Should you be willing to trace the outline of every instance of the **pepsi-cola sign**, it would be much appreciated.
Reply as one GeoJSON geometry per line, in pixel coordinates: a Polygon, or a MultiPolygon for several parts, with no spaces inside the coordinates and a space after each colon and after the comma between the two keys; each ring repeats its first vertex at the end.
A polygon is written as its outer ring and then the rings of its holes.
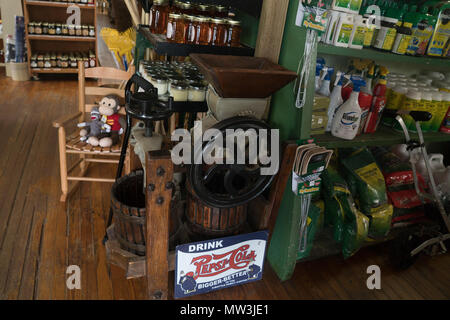
{"type": "Polygon", "coordinates": [[[175,298],[180,298],[204,293],[250,282],[260,280],[262,276],[266,245],[268,236],[268,231],[260,231],[258,232],[180,245],[176,247],[175,289],[174,294],[175,298]]]}

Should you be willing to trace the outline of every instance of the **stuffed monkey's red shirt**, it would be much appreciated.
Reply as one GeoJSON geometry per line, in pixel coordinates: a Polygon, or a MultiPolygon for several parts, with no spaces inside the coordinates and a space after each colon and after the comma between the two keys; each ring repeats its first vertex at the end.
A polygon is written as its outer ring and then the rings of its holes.
{"type": "Polygon", "coordinates": [[[111,126],[111,131],[119,131],[121,128],[120,122],[119,121],[120,115],[116,113],[116,114],[111,115],[106,117],[106,121],[104,121],[105,116],[102,117],[102,121],[111,126]]]}

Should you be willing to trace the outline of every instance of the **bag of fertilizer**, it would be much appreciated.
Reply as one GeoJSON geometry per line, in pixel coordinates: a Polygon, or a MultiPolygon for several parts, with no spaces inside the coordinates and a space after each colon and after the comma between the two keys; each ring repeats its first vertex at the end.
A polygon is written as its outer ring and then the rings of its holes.
{"type": "Polygon", "coordinates": [[[345,259],[349,258],[357,252],[361,247],[366,240],[368,236],[369,226],[369,218],[359,211],[355,206],[350,204],[350,198],[349,201],[343,202],[343,204],[346,216],[346,221],[344,225],[343,233],[342,252],[345,259]]]}
{"type": "Polygon", "coordinates": [[[393,213],[393,206],[390,204],[385,204],[376,208],[372,208],[369,214],[366,215],[370,218],[369,233],[369,237],[376,239],[378,238],[382,238],[386,237],[389,232],[391,228],[391,225],[393,213]]]}

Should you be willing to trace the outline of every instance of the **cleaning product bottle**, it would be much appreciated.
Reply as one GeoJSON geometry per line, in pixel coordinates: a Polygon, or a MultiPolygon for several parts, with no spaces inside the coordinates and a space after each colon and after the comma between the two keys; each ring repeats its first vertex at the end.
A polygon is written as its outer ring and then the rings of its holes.
{"type": "MultiPolygon", "coordinates": [[[[426,89],[422,89],[421,92],[421,101],[417,110],[418,111],[423,111],[430,112],[431,114],[432,108],[432,93],[430,90],[426,89]]],[[[420,123],[421,127],[421,129],[424,133],[428,130],[428,126],[426,126],[426,122],[422,122],[420,123]]],[[[411,132],[416,132],[417,130],[416,126],[415,125],[411,127],[411,132]]]]}
{"type": "Polygon", "coordinates": [[[329,12],[329,18],[326,33],[325,33],[323,41],[327,44],[332,44],[337,25],[339,21],[340,13],[339,11],[333,10],[328,10],[329,12]]]}
{"type": "Polygon", "coordinates": [[[344,13],[343,12],[340,16],[339,22],[336,29],[334,40],[334,46],[341,47],[348,47],[353,30],[354,26],[353,15],[344,13]]]}
{"type": "Polygon", "coordinates": [[[449,41],[450,33],[450,3],[446,3],[444,4],[440,4],[434,8],[433,15],[438,14],[437,21],[427,52],[427,55],[434,56],[443,56],[445,47],[449,41]]]}
{"type": "Polygon", "coordinates": [[[331,77],[334,72],[334,68],[330,67],[325,67],[328,69],[325,71],[325,75],[321,83],[321,84],[320,88],[318,92],[320,95],[327,96],[327,97],[330,96],[330,85],[331,77]]]}
{"type": "Polygon", "coordinates": [[[432,99],[430,108],[429,112],[432,114],[432,118],[428,121],[424,123],[424,130],[428,132],[429,132],[433,131],[433,127],[432,124],[437,116],[439,116],[439,113],[442,102],[442,93],[438,91],[433,91],[432,94],[432,99]]]}
{"type": "Polygon", "coordinates": [[[406,54],[410,55],[419,56],[423,56],[426,52],[427,47],[433,33],[435,22],[436,24],[436,17],[427,14],[428,7],[422,6],[419,12],[412,16],[414,18],[414,22],[412,29],[412,37],[407,49],[406,54]]]}
{"type": "Polygon", "coordinates": [[[342,87],[344,75],[344,73],[340,71],[337,71],[336,76],[336,78],[333,89],[330,95],[330,104],[329,104],[327,113],[328,117],[328,121],[326,127],[326,132],[330,132],[332,123],[336,110],[341,106],[343,102],[342,95],[341,90],[342,92],[342,87]]]}
{"type": "Polygon", "coordinates": [[[369,68],[365,78],[366,85],[363,88],[362,86],[361,92],[364,92],[371,95],[373,94],[372,84],[374,76],[374,65],[372,64],[369,68]]]}
{"type": "Polygon", "coordinates": [[[379,78],[374,88],[373,92],[373,96],[372,105],[369,113],[364,131],[366,133],[371,133],[375,132],[377,128],[381,118],[381,114],[385,108],[386,102],[386,77],[388,73],[388,69],[382,66],[381,65],[379,73],[379,78]]]}
{"type": "Polygon", "coordinates": [[[442,132],[449,134],[450,134],[450,108],[448,108],[448,110],[440,128],[439,131],[442,132]]]}
{"type": "Polygon", "coordinates": [[[398,28],[397,33],[392,50],[392,52],[397,54],[402,55],[406,53],[406,50],[411,40],[412,30],[412,23],[407,20],[406,21],[406,16],[405,12],[407,12],[408,6],[406,4],[402,6],[401,10],[403,18],[403,20],[402,25],[398,28]]]}
{"type": "Polygon", "coordinates": [[[366,47],[370,47],[372,44],[376,28],[376,19],[374,15],[373,17],[374,12],[372,11],[376,8],[372,7],[374,2],[370,2],[372,3],[366,5],[362,7],[360,13],[363,17],[365,20],[366,27],[363,46],[366,47]]]}
{"type": "Polygon", "coordinates": [[[349,99],[341,105],[338,110],[337,110],[332,122],[331,132],[333,136],[348,140],[353,140],[357,133],[359,127],[361,114],[361,109],[359,105],[358,99],[360,90],[360,87],[366,85],[363,79],[359,77],[352,77],[353,89],[349,99]]]}
{"type": "Polygon", "coordinates": [[[394,8],[390,8],[386,10],[386,13],[381,18],[381,27],[377,34],[377,36],[375,40],[374,47],[375,48],[386,51],[391,51],[394,44],[397,32],[400,14],[398,10],[394,8]]]}
{"type": "Polygon", "coordinates": [[[351,48],[358,49],[362,49],[364,44],[367,20],[360,15],[354,15],[354,27],[351,38],[350,37],[349,46],[351,48]]]}
{"type": "MultiPolygon", "coordinates": [[[[405,97],[405,99],[402,108],[404,110],[410,111],[414,111],[418,109],[421,99],[421,93],[417,87],[414,87],[410,86],[412,87],[408,87],[408,91],[405,97]]],[[[407,115],[402,115],[402,117],[408,130],[413,126],[415,126],[414,119],[413,121],[412,117],[406,114],[407,115]]],[[[394,123],[394,129],[401,131],[402,130],[398,123],[394,123]]]]}
{"type": "Polygon", "coordinates": [[[450,133],[450,120],[448,111],[450,108],[450,92],[443,91],[439,91],[442,93],[442,100],[441,104],[431,125],[431,131],[438,131],[438,130],[442,132],[450,133]]]}
{"type": "Polygon", "coordinates": [[[325,60],[322,58],[318,58],[316,61],[316,65],[315,82],[315,91],[317,92],[320,88],[321,83],[320,81],[322,69],[323,69],[325,64],[325,60]]]}

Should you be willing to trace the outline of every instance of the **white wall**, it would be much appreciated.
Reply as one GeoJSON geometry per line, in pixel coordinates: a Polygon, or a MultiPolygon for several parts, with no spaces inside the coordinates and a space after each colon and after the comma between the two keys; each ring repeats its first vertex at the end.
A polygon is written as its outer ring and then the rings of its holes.
{"type": "Polygon", "coordinates": [[[3,25],[3,34],[4,44],[6,43],[6,39],[8,34],[14,35],[14,15],[23,15],[22,0],[0,0],[0,4],[1,14],[3,25]]]}

